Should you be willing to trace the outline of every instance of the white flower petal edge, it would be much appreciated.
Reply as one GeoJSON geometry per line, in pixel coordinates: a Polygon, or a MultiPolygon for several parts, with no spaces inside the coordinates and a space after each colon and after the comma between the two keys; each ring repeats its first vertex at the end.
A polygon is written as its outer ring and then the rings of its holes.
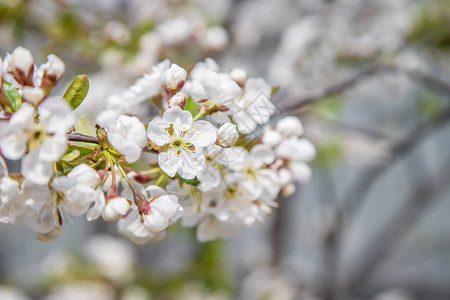
{"type": "Polygon", "coordinates": [[[125,160],[129,163],[132,163],[138,160],[141,155],[142,150],[147,144],[147,140],[145,132],[145,128],[138,118],[133,116],[121,115],[117,120],[116,124],[108,129],[108,140],[115,149],[125,156],[125,160]]]}

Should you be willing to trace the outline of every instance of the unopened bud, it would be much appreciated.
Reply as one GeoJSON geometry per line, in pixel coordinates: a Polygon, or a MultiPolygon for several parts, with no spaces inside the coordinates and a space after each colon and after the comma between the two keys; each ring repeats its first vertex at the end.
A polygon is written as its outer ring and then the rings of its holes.
{"type": "Polygon", "coordinates": [[[173,63],[172,63],[171,67],[168,69],[166,73],[164,78],[164,82],[168,91],[171,91],[180,90],[183,86],[187,78],[187,73],[184,69],[177,65],[173,63]]]}
{"type": "Polygon", "coordinates": [[[288,116],[278,121],[276,125],[276,130],[281,133],[284,137],[288,138],[294,136],[299,136],[303,134],[303,127],[301,121],[296,117],[292,116],[288,116]]]}
{"type": "Polygon", "coordinates": [[[30,51],[27,49],[19,46],[15,49],[11,55],[7,55],[4,62],[6,72],[12,75],[16,81],[20,84],[28,86],[33,86],[33,76],[34,70],[33,57],[30,51]]]}
{"type": "Polygon", "coordinates": [[[230,75],[233,80],[240,86],[242,87],[245,86],[245,82],[247,81],[248,75],[246,71],[242,69],[238,68],[235,68],[230,71],[230,75]]]}
{"type": "Polygon", "coordinates": [[[236,128],[236,125],[235,125],[231,123],[225,123],[218,129],[217,136],[218,141],[221,146],[226,147],[231,147],[237,140],[239,135],[236,128]]]}
{"type": "Polygon", "coordinates": [[[282,187],[280,192],[283,197],[287,197],[291,195],[295,192],[296,189],[294,184],[290,183],[282,187]]]}
{"type": "Polygon", "coordinates": [[[126,215],[129,210],[129,204],[128,200],[118,195],[114,195],[112,194],[107,196],[106,203],[102,216],[105,221],[115,221],[119,219],[123,216],[126,215]]]}
{"type": "Polygon", "coordinates": [[[262,136],[262,142],[268,146],[272,148],[276,147],[280,142],[281,142],[282,138],[281,134],[277,131],[271,130],[265,130],[262,136]]]}
{"type": "Polygon", "coordinates": [[[179,92],[178,93],[173,96],[173,97],[169,99],[169,108],[176,106],[178,106],[182,109],[184,109],[186,101],[186,97],[183,93],[179,92]]]}
{"type": "Polygon", "coordinates": [[[283,186],[284,185],[291,183],[293,179],[291,174],[290,171],[285,168],[281,168],[278,172],[278,178],[279,184],[283,186]]]}

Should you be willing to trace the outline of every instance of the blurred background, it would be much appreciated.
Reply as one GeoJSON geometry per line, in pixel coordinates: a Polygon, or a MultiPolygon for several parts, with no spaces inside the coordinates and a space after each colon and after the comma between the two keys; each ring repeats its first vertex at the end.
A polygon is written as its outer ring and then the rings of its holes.
{"type": "Polygon", "coordinates": [[[128,86],[160,60],[167,58],[189,70],[196,62],[213,57],[226,72],[236,66],[248,70],[251,76],[263,77],[279,89],[274,100],[280,109],[280,116],[295,115],[301,117],[307,137],[316,145],[318,152],[310,182],[298,187],[294,195],[279,199],[280,206],[266,223],[243,229],[230,240],[198,243],[194,231],[174,225],[165,240],[137,247],[117,235],[115,225],[101,221],[88,223],[81,217],[65,223],[62,236],[52,243],[36,242],[32,232],[20,225],[0,225],[0,299],[113,299],[130,300],[153,299],[213,300],[232,299],[252,300],[287,299],[368,299],[383,300],[450,299],[450,161],[450,0],[183,0],[53,0],[0,0],[0,53],[2,57],[20,44],[31,50],[38,64],[51,52],[65,60],[67,70],[59,87],[62,92],[75,75],[87,72],[90,82],[89,98],[75,111],[80,115],[86,114],[92,119],[105,107],[108,96],[128,86]]]}

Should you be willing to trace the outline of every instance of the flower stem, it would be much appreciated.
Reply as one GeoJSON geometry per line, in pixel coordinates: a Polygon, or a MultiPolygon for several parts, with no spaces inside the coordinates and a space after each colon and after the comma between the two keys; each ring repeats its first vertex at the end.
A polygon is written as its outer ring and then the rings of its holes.
{"type": "Polygon", "coordinates": [[[165,182],[169,177],[164,172],[156,179],[155,184],[156,185],[161,187],[163,186],[165,182]]]}
{"type": "Polygon", "coordinates": [[[195,121],[202,117],[203,116],[207,114],[207,111],[203,108],[201,108],[201,109],[196,115],[193,119],[193,121],[195,121]]]}

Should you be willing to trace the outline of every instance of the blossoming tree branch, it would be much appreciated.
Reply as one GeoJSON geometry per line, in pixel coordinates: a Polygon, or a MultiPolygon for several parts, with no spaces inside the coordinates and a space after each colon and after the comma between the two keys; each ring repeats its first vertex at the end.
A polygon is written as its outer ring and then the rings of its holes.
{"type": "Polygon", "coordinates": [[[315,147],[303,136],[303,126],[297,117],[283,117],[275,123],[271,120],[277,108],[271,101],[272,87],[261,78],[250,78],[244,70],[235,68],[229,72],[222,72],[214,60],[208,59],[195,65],[189,74],[181,67],[166,60],[154,66],[151,72],[140,77],[133,86],[108,98],[106,109],[98,114],[95,126],[73,112],[83,101],[88,91],[89,83],[86,75],[80,75],[73,80],[63,95],[55,95],[51,92],[63,75],[65,68],[63,61],[54,55],[49,55],[46,63],[36,66],[29,50],[19,47],[0,61],[1,76],[0,81],[0,150],[0,223],[22,223],[34,231],[39,241],[51,241],[60,235],[63,221],[85,214],[88,221],[100,218],[109,222],[116,221],[119,232],[137,244],[163,238],[167,227],[181,219],[182,226],[197,227],[197,239],[203,241],[229,237],[240,227],[263,221],[278,204],[279,195],[287,196],[295,190],[295,184],[307,181],[312,173],[308,165],[315,155],[315,147]],[[20,173],[9,173],[4,159],[21,161],[20,173]]]}

